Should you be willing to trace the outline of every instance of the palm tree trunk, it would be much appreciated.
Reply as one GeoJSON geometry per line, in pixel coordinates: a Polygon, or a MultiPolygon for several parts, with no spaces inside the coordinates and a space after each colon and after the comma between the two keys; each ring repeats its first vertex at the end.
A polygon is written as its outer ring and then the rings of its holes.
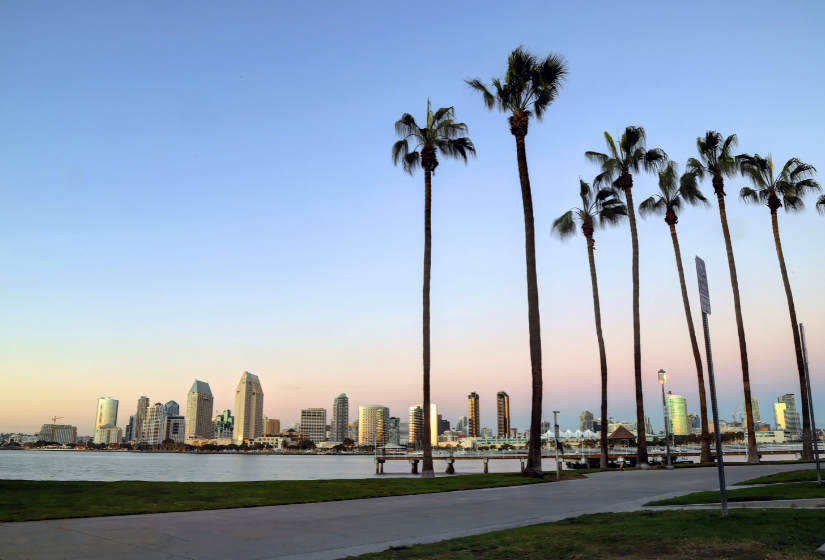
{"type": "Polygon", "coordinates": [[[701,356],[695,332],[685,281],[681,255],[675,224],[670,224],[670,228],[675,254],[686,318],[688,325],[690,339],[697,371],[699,392],[701,423],[701,447],[700,462],[704,463],[712,461],[710,446],[709,426],[707,413],[706,394],[701,356]]]}
{"type": "Polygon", "coordinates": [[[431,186],[431,173],[430,169],[425,169],[425,240],[424,263],[423,302],[423,415],[422,430],[423,460],[421,478],[434,478],[430,418],[430,365],[431,361],[430,348],[430,290],[431,268],[431,244],[432,240],[431,223],[431,207],[432,203],[431,186]]]}
{"type": "Polygon", "coordinates": [[[604,341],[602,331],[599,296],[596,269],[594,255],[594,240],[591,235],[587,237],[587,245],[590,268],[594,307],[596,330],[600,356],[601,378],[601,416],[602,420],[600,428],[600,440],[601,454],[600,467],[604,469],[608,469],[608,457],[607,424],[606,420],[608,416],[607,397],[607,386],[608,374],[604,341]]]}
{"type": "Polygon", "coordinates": [[[639,255],[638,240],[634,206],[632,196],[631,187],[626,187],[624,191],[626,196],[629,221],[630,225],[632,242],[632,270],[633,292],[633,325],[634,347],[634,366],[636,390],[637,425],[637,466],[642,469],[649,469],[646,441],[646,431],[643,398],[641,364],[640,324],[639,301],[639,255]]]}
{"type": "Polygon", "coordinates": [[[532,380],[532,402],[528,461],[524,472],[525,476],[543,476],[541,462],[541,421],[543,388],[539,301],[537,281],[535,238],[532,198],[526,156],[524,133],[516,133],[517,156],[524,214],[528,304],[528,322],[532,380]]]}
{"type": "Polygon", "coordinates": [[[798,325],[792,293],[787,273],[784,256],[782,249],[778,223],[777,209],[772,208],[771,215],[774,238],[789,309],[792,325],[798,370],[800,379],[800,396],[802,403],[803,431],[803,459],[813,459],[812,439],[807,386],[798,325]]]}
{"type": "Polygon", "coordinates": [[[722,179],[714,176],[714,185],[716,191],[724,237],[734,298],[735,314],[737,326],[740,350],[740,358],[742,366],[743,382],[745,401],[745,410],[748,424],[751,428],[748,432],[748,462],[752,464],[758,464],[759,460],[755,437],[750,384],[746,343],[741,308],[737,275],[726,215],[724,199],[725,194],[721,187],[716,187],[717,178],[720,184],[722,179]]]}

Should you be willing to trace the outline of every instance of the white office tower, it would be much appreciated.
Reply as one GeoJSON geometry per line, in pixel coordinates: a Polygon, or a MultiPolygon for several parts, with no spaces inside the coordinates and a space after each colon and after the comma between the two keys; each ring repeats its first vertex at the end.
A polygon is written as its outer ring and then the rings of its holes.
{"type": "Polygon", "coordinates": [[[334,399],[332,414],[331,435],[330,440],[335,443],[342,443],[348,436],[348,397],[342,393],[334,399]]]}
{"type": "Polygon", "coordinates": [[[118,400],[113,399],[109,397],[99,397],[97,404],[97,413],[95,423],[95,431],[99,426],[106,425],[117,425],[118,400]]]}
{"type": "Polygon", "coordinates": [[[136,443],[140,443],[144,441],[144,426],[146,418],[149,401],[148,397],[144,396],[141,396],[138,401],[137,410],[135,416],[132,438],[136,443]]]}
{"type": "Polygon", "coordinates": [[[307,434],[309,439],[315,444],[326,441],[326,410],[322,408],[309,408],[301,410],[301,425],[302,433],[307,434]]]}
{"type": "Polygon", "coordinates": [[[185,419],[185,439],[214,439],[214,432],[212,422],[212,413],[214,400],[208,383],[197,380],[196,379],[187,396],[187,405],[185,419]]]}
{"type": "Polygon", "coordinates": [[[460,416],[456,424],[456,431],[466,436],[468,435],[468,420],[466,416],[460,416]]]}
{"type": "Polygon", "coordinates": [[[96,444],[104,444],[108,446],[111,444],[120,444],[121,442],[123,432],[119,427],[107,424],[96,427],[95,431],[94,442],[96,444]]]}
{"type": "Polygon", "coordinates": [[[359,414],[358,425],[359,439],[358,441],[360,445],[384,445],[388,442],[389,428],[389,408],[381,405],[366,405],[359,407],[359,414]]]}
{"type": "Polygon", "coordinates": [[[176,401],[172,400],[164,404],[167,409],[167,415],[172,416],[176,416],[180,415],[180,406],[176,401]]]}
{"type": "Polygon", "coordinates": [[[242,375],[236,391],[235,406],[235,418],[234,439],[239,445],[246,439],[259,437],[263,434],[262,415],[264,400],[264,394],[258,376],[245,371],[242,375]]]}
{"type": "Polygon", "coordinates": [[[157,445],[162,443],[165,438],[167,411],[166,407],[160,403],[148,407],[146,418],[144,425],[144,432],[143,441],[150,445],[157,445]]]}

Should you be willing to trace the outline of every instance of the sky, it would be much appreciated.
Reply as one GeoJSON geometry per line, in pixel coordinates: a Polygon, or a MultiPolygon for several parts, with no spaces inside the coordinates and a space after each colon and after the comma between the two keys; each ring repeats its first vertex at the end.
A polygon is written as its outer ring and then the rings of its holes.
{"type": "MultiPolygon", "coordinates": [[[[825,77],[825,3],[809,1],[788,6],[775,2],[605,3],[523,2],[515,13],[494,2],[401,4],[381,2],[75,2],[6,2],[0,5],[0,401],[0,432],[34,433],[54,416],[91,435],[98,396],[120,399],[119,424],[124,427],[140,396],[183,403],[195,378],[210,383],[217,410],[234,409],[234,390],[244,370],[258,374],[265,392],[265,414],[286,424],[299,421],[302,407],[331,407],[334,396],[347,393],[353,420],[359,405],[382,404],[402,420],[421,397],[421,292],[423,249],[423,174],[406,175],[390,161],[395,121],[406,111],[422,121],[427,105],[452,106],[478,150],[467,166],[442,158],[433,181],[432,399],[451,424],[467,412],[467,394],[480,393],[482,426],[495,429],[495,392],[505,390],[511,397],[512,427],[528,428],[530,393],[523,217],[514,141],[503,114],[488,111],[462,80],[504,76],[507,54],[521,43],[539,56],[558,51],[569,61],[570,79],[542,122],[532,121],[526,139],[535,215],[544,376],[544,416],[574,430],[581,410],[600,411],[600,374],[586,246],[581,235],[563,244],[549,236],[551,222],[576,204],[579,178],[589,182],[599,172],[582,154],[605,150],[604,135],[634,125],[646,128],[649,148],[662,148],[681,168],[696,153],[695,138],[710,129],[739,136],[738,153],[772,154],[780,164],[795,156],[822,169],[825,77]]],[[[739,203],[743,177],[727,181],[727,209],[740,287],[753,394],[760,402],[762,420],[774,424],[769,402],[800,391],[788,311],[767,208],[739,203]]],[[[686,397],[689,411],[698,413],[697,382],[669,231],[660,217],[639,221],[643,389],[646,409],[656,430],[662,428],[658,369],[669,373],[666,389],[686,397]]],[[[729,421],[744,399],[733,300],[718,210],[708,181],[711,209],[683,209],[677,226],[697,335],[702,335],[693,256],[706,260],[713,311],[709,319],[721,418],[729,421]]],[[[629,227],[596,232],[596,257],[609,371],[609,415],[631,422],[635,414],[632,341],[631,254],[629,227]]],[[[821,243],[825,219],[813,211],[813,198],[804,214],[778,216],[799,321],[806,325],[816,415],[825,422],[825,310],[821,243]]],[[[636,202],[653,194],[657,179],[644,173],[633,178],[636,202]]]]}

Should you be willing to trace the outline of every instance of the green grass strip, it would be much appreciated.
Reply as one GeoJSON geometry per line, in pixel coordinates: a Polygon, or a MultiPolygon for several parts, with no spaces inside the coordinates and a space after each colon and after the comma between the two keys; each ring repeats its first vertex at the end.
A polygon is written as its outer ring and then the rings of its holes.
{"type": "Polygon", "coordinates": [[[817,481],[816,469],[805,469],[774,474],[738,483],[735,485],[769,484],[802,482],[817,481]]]}
{"type": "MultiPolygon", "coordinates": [[[[727,491],[727,498],[729,502],[740,502],[821,498],[825,498],[825,487],[820,487],[815,483],[802,483],[800,484],[777,484],[769,486],[754,488],[746,488],[727,491]]],[[[689,494],[682,496],[651,502],[644,505],[648,506],[683,505],[692,504],[720,503],[720,493],[716,491],[709,491],[689,494]]]]}
{"type": "Polygon", "coordinates": [[[699,558],[752,559],[806,559],[823,558],[814,550],[825,542],[825,513],[812,510],[732,510],[725,519],[717,512],[695,510],[586,515],[556,522],[448,540],[437,543],[405,547],[359,556],[360,560],[409,560],[431,558],[442,560],[469,560],[482,557],[488,560],[518,559],[523,560],[645,559],[682,560],[699,558]]]}
{"type": "MultiPolygon", "coordinates": [[[[134,481],[100,482],[80,481],[76,482],[0,480],[0,518],[2,522],[203,510],[319,502],[443,492],[552,482],[555,476],[549,476],[546,480],[527,478],[516,473],[440,476],[434,479],[396,478],[240,482],[156,482],[134,481]]],[[[568,476],[577,474],[565,472],[568,476]]]]}

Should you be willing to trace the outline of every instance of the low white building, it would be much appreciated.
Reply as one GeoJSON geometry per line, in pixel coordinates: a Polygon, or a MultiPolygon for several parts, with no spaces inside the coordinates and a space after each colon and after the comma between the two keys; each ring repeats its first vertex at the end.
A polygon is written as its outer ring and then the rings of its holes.
{"type": "Polygon", "coordinates": [[[116,426],[110,424],[106,424],[97,427],[95,431],[94,442],[96,444],[103,444],[107,445],[112,444],[120,444],[122,437],[122,429],[116,426]]]}

